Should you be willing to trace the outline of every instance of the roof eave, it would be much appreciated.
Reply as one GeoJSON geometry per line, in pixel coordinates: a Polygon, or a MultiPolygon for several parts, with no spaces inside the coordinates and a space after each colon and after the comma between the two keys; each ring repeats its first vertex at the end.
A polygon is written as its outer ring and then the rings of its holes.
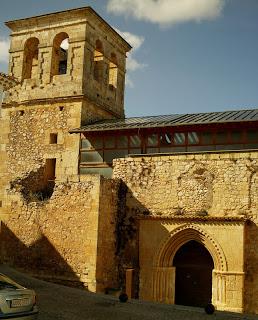
{"type": "Polygon", "coordinates": [[[89,12],[95,16],[100,20],[113,32],[122,40],[126,47],[126,52],[131,51],[132,47],[121,35],[104,20],[93,8],[89,6],[85,6],[85,7],[70,9],[56,12],[39,15],[25,18],[18,19],[14,20],[6,21],[5,24],[8,28],[14,32],[15,31],[16,31],[18,25],[22,26],[21,25],[29,20],[33,20],[42,19],[49,17],[54,16],[68,12],[77,12],[82,11],[89,12]]]}

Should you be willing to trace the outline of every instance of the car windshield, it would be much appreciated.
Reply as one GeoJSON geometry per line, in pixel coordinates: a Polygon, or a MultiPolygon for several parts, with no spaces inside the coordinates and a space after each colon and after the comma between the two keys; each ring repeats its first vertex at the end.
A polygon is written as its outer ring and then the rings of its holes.
{"type": "Polygon", "coordinates": [[[7,289],[18,289],[23,288],[17,284],[13,281],[7,277],[1,274],[0,275],[0,290],[7,289]]]}

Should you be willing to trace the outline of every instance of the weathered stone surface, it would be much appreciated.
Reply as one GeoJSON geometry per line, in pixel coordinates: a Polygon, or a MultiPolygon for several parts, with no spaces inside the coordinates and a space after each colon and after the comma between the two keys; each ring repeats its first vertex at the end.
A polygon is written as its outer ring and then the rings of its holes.
{"type": "Polygon", "coordinates": [[[22,181],[9,192],[11,198],[17,196],[20,201],[12,201],[11,213],[8,220],[3,223],[1,235],[2,247],[2,260],[6,262],[30,271],[44,278],[48,278],[56,281],[61,279],[65,282],[81,283],[91,291],[102,291],[118,282],[115,254],[115,239],[114,235],[116,223],[116,214],[117,199],[111,194],[115,194],[119,182],[102,179],[98,176],[88,176],[83,182],[57,183],[50,199],[27,202],[21,195],[18,186],[22,186],[22,181]]]}
{"type": "Polygon", "coordinates": [[[258,313],[258,254],[256,249],[258,241],[257,225],[258,221],[258,152],[217,152],[190,154],[133,157],[114,161],[113,179],[105,179],[98,175],[78,175],[78,166],[80,143],[79,135],[69,133],[70,130],[92,121],[124,116],[123,100],[126,52],[131,48],[118,34],[89,8],[75,10],[9,22],[12,33],[9,72],[21,82],[7,92],[0,118],[0,177],[1,257],[3,261],[28,270],[41,277],[75,285],[82,285],[90,290],[103,292],[107,288],[116,288],[125,285],[126,268],[134,269],[136,279],[132,286],[142,299],[171,303],[175,302],[176,269],[172,262],[176,252],[186,243],[193,240],[202,244],[208,251],[214,263],[212,274],[212,301],[219,310],[244,311],[258,313]],[[53,43],[59,34],[69,36],[69,44],[66,74],[56,74],[55,56],[57,51],[53,43]],[[117,56],[117,88],[109,84],[108,73],[112,52],[117,56]],[[37,57],[31,57],[31,70],[27,70],[26,42],[31,40],[37,46],[37,57]],[[98,40],[102,43],[101,62],[101,74],[96,74],[94,55],[98,40]],[[101,77],[101,82],[96,80],[96,76],[101,77]]]}
{"type": "Polygon", "coordinates": [[[2,222],[2,260],[32,271],[40,276],[68,282],[81,283],[91,291],[103,291],[107,287],[118,286],[118,269],[115,256],[117,240],[115,236],[116,225],[117,191],[120,182],[104,180],[100,176],[78,177],[78,167],[80,140],[80,135],[69,134],[69,130],[79,127],[83,124],[97,120],[124,116],[124,90],[126,53],[131,49],[130,45],[90,8],[88,7],[13,21],[6,23],[12,32],[10,54],[9,77],[1,75],[0,82],[5,91],[5,98],[0,118],[0,215],[2,222]],[[103,44],[103,68],[100,81],[97,81],[94,73],[95,63],[94,57],[97,40],[103,44]],[[65,72],[60,72],[60,61],[55,58],[63,53],[57,40],[69,39],[65,72]],[[110,86],[109,71],[112,53],[116,60],[117,81],[115,87],[110,86]],[[7,78],[11,81],[15,77],[15,87],[5,86],[7,78]]]}
{"type": "Polygon", "coordinates": [[[198,154],[196,159],[191,155],[155,156],[115,159],[113,177],[121,179],[128,188],[125,197],[125,215],[123,221],[125,230],[139,230],[139,247],[135,245],[136,231],[123,240],[126,253],[122,257],[124,264],[128,267],[140,268],[140,297],[144,299],[165,302],[174,303],[174,273],[166,274],[173,265],[173,256],[178,248],[171,252],[171,257],[167,265],[157,261],[157,257],[165,250],[163,246],[167,243],[167,250],[172,250],[172,243],[177,241],[177,231],[182,243],[191,240],[191,232],[196,232],[196,239],[209,248],[205,241],[209,239],[214,243],[210,248],[210,252],[214,259],[219,255],[214,248],[221,248],[221,253],[224,257],[224,267],[215,266],[213,277],[213,303],[220,309],[239,311],[257,312],[258,308],[257,300],[252,293],[258,288],[258,261],[255,248],[258,241],[257,225],[258,221],[257,165],[258,161],[258,152],[239,152],[224,154],[219,153],[203,154],[198,154]],[[140,216],[139,229],[137,227],[137,220],[140,216]],[[179,232],[184,226],[187,231],[179,232]],[[167,287],[162,286],[168,281],[167,287]],[[168,280],[163,279],[159,273],[168,280]]]}

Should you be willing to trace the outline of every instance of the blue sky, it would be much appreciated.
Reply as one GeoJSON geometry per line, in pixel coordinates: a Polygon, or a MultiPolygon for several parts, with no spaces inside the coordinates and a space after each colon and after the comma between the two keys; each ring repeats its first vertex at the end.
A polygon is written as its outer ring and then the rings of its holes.
{"type": "Polygon", "coordinates": [[[91,6],[112,26],[123,32],[129,42],[133,45],[134,49],[128,58],[128,66],[125,102],[126,116],[134,116],[217,111],[254,108],[258,107],[258,0],[105,0],[43,0],[9,0],[1,2],[0,19],[0,71],[7,72],[7,52],[9,29],[4,25],[4,21],[73,8],[85,6],[91,6]]]}

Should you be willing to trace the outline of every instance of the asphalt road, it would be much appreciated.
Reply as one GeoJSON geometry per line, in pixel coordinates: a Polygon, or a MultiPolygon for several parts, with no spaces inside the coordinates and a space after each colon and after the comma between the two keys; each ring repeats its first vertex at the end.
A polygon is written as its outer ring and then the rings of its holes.
{"type": "Polygon", "coordinates": [[[216,320],[251,320],[258,319],[258,316],[244,315],[234,313],[222,312],[217,311],[212,315],[205,314],[203,310],[199,308],[195,308],[179,306],[158,304],[136,300],[131,300],[125,303],[121,303],[118,299],[112,296],[90,293],[86,291],[54,284],[39,280],[17,271],[4,265],[0,265],[0,272],[7,275],[22,285],[34,289],[37,293],[40,312],[38,320],[117,320],[169,320],[216,320]]]}

